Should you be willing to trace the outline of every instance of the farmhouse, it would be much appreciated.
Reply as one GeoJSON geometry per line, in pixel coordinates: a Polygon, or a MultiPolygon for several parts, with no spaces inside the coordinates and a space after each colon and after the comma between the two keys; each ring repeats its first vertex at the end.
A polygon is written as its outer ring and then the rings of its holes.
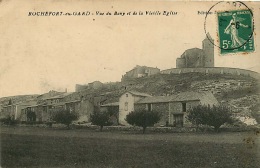
{"type": "Polygon", "coordinates": [[[185,116],[187,115],[187,111],[192,108],[199,105],[210,105],[210,106],[219,104],[217,100],[211,92],[184,92],[169,96],[152,96],[145,93],[136,92],[132,91],[128,91],[123,94],[119,97],[119,102],[111,103],[103,105],[101,107],[103,111],[110,109],[117,110],[118,106],[118,120],[119,124],[126,125],[129,124],[125,121],[126,115],[135,110],[146,110],[147,112],[152,111],[156,111],[160,112],[162,117],[157,126],[162,125],[170,125],[178,127],[182,127],[190,124],[185,120],[185,116]]]}
{"type": "Polygon", "coordinates": [[[148,111],[157,111],[161,113],[161,119],[157,125],[167,125],[169,124],[177,127],[181,127],[186,126],[189,124],[186,120],[185,118],[187,114],[187,111],[192,108],[201,104],[204,105],[210,105],[210,106],[218,104],[217,100],[212,93],[208,92],[183,92],[175,95],[169,96],[161,96],[147,97],[135,103],[134,108],[136,110],[144,109],[148,111]]]}

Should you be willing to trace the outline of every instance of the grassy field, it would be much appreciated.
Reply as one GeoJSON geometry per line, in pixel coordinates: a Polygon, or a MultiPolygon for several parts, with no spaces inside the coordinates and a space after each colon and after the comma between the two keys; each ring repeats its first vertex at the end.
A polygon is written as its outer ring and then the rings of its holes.
{"type": "Polygon", "coordinates": [[[1,127],[1,167],[96,167],[100,168],[105,167],[165,167],[192,168],[196,167],[207,168],[241,168],[255,168],[260,165],[259,136],[249,133],[228,133],[210,134],[178,133],[164,134],[156,133],[144,135],[136,132],[99,132],[92,130],[62,130],[46,128],[12,127],[1,127]],[[248,143],[243,139],[249,139],[248,143]],[[255,144],[251,143],[253,138],[255,144]]]}

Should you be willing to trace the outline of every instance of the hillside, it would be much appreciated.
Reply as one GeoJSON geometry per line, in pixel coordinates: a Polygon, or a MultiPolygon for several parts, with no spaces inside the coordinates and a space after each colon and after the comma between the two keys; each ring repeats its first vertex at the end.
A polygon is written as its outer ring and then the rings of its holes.
{"type": "MultiPolygon", "coordinates": [[[[212,74],[190,73],[184,74],[159,74],[147,77],[132,79],[122,82],[120,82],[113,86],[113,89],[105,88],[90,92],[103,93],[107,93],[108,100],[105,102],[116,102],[121,94],[127,90],[133,90],[147,93],[153,95],[165,95],[163,96],[171,95],[178,92],[187,91],[209,91],[213,93],[216,97],[218,101],[229,106],[233,111],[236,115],[249,118],[254,117],[260,123],[260,116],[259,112],[260,102],[260,97],[259,90],[260,86],[259,82],[255,79],[251,77],[247,76],[242,76],[223,74],[212,74]]],[[[87,94],[91,91],[86,91],[87,94]]]]}
{"type": "Polygon", "coordinates": [[[4,97],[0,98],[0,105],[6,105],[8,104],[10,99],[11,99],[13,103],[17,103],[29,100],[33,100],[34,99],[39,95],[35,94],[32,94],[34,95],[20,95],[14,96],[4,97]]]}
{"type": "MultiPolygon", "coordinates": [[[[106,100],[102,103],[118,102],[120,95],[124,93],[127,90],[133,90],[141,92],[147,93],[154,96],[165,96],[174,94],[179,92],[186,91],[210,91],[215,95],[219,102],[225,104],[230,107],[234,113],[238,116],[246,118],[254,117],[260,124],[260,97],[259,90],[260,86],[259,81],[249,76],[221,74],[213,74],[191,73],[186,73],[184,74],[159,74],[151,76],[125,80],[124,82],[119,82],[104,84],[103,88],[95,90],[93,89],[88,89],[80,92],[76,92],[68,96],[65,101],[80,99],[82,96],[87,98],[96,97],[101,97],[99,100],[106,100]],[[105,95],[105,99],[101,98],[105,95]]],[[[11,97],[14,102],[18,102],[33,99],[38,95],[24,95],[22,96],[16,96],[10,97],[0,98],[0,104],[7,104],[11,97]]]]}

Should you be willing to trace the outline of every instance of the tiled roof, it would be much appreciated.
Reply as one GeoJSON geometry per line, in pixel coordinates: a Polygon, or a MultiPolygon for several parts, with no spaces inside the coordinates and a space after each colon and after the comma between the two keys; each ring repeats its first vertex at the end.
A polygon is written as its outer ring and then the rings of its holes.
{"type": "Polygon", "coordinates": [[[119,102],[114,102],[112,103],[108,103],[100,106],[103,106],[101,107],[110,106],[119,106],[119,102]]]}
{"type": "Polygon", "coordinates": [[[152,97],[147,97],[138,101],[139,102],[135,102],[138,104],[149,103],[158,103],[171,102],[172,96],[156,96],[152,97]]]}
{"type": "Polygon", "coordinates": [[[25,102],[21,102],[13,105],[26,106],[33,106],[37,105],[37,101],[27,101],[25,102]]]}
{"type": "Polygon", "coordinates": [[[61,102],[53,104],[53,106],[64,106],[66,104],[64,102],[61,102]]]}
{"type": "Polygon", "coordinates": [[[152,96],[148,94],[135,91],[127,91],[130,93],[137,96],[150,97],[152,96]]]}
{"type": "Polygon", "coordinates": [[[80,102],[82,100],[74,100],[70,101],[64,102],[66,104],[71,103],[80,102]]]}
{"type": "Polygon", "coordinates": [[[36,101],[32,101],[28,102],[24,102],[18,105],[23,106],[24,106],[23,109],[29,107],[34,107],[38,106],[36,101]]]}
{"type": "Polygon", "coordinates": [[[214,96],[209,92],[183,92],[178,94],[170,96],[161,96],[147,97],[143,99],[139,100],[141,101],[136,102],[137,104],[152,103],[157,103],[170,102],[187,101],[193,101],[200,100],[204,97],[209,97],[207,98],[212,99],[214,96]]]}

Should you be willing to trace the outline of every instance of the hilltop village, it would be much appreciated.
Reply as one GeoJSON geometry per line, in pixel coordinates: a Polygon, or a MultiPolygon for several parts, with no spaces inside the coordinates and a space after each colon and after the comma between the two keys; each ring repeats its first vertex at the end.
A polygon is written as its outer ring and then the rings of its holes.
{"type": "Polygon", "coordinates": [[[52,120],[52,116],[55,110],[60,109],[69,109],[70,111],[79,113],[80,117],[77,122],[82,123],[86,123],[90,122],[90,115],[97,109],[104,111],[113,110],[114,114],[111,119],[115,125],[127,125],[125,118],[128,113],[136,109],[157,110],[162,111],[163,116],[158,124],[160,126],[168,123],[173,125],[182,127],[188,124],[185,119],[185,115],[189,109],[200,104],[211,105],[215,105],[222,103],[229,105],[232,109],[235,115],[241,117],[246,123],[246,118],[256,118],[258,121],[259,101],[258,87],[259,73],[248,70],[225,67],[215,67],[214,62],[214,46],[210,41],[214,40],[208,35],[210,39],[206,38],[202,41],[202,49],[198,48],[187,49],[176,61],[176,68],[161,70],[157,67],[137,66],[122,76],[121,82],[117,82],[103,83],[99,81],[95,81],[87,84],[76,84],[75,88],[75,92],[60,92],[52,90],[47,93],[39,95],[30,95],[16,96],[0,98],[1,112],[1,117],[10,116],[15,120],[23,122],[48,122],[52,120]]]}

